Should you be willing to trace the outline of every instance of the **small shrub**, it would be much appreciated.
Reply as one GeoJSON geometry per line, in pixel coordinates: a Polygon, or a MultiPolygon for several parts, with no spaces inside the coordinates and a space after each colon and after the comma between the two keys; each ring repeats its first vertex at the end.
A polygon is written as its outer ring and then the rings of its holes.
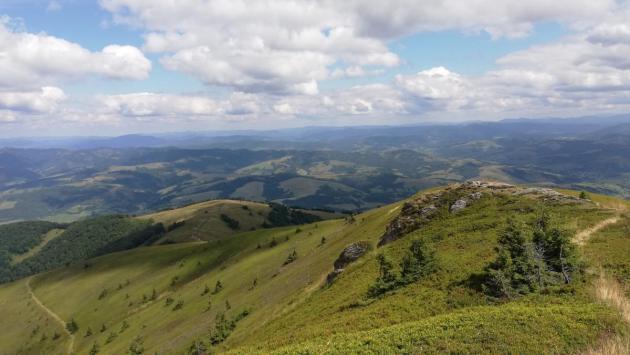
{"type": "Polygon", "coordinates": [[[216,315],[215,322],[215,327],[211,334],[210,339],[211,344],[215,345],[219,344],[225,340],[231,333],[235,329],[238,322],[250,314],[250,310],[244,310],[232,319],[227,319],[224,312],[216,315]]]}
{"type": "Polygon", "coordinates": [[[172,287],[176,285],[175,284],[179,281],[179,276],[174,276],[171,280],[170,286],[172,287]]]}
{"type": "Polygon", "coordinates": [[[235,230],[239,229],[240,225],[239,221],[236,220],[232,218],[225,214],[221,214],[220,217],[221,219],[230,229],[235,230]]]}
{"type": "Polygon", "coordinates": [[[95,355],[99,353],[100,349],[99,344],[95,342],[90,349],[88,354],[91,355],[95,355]]]}
{"type": "Polygon", "coordinates": [[[106,340],[106,344],[108,344],[115,340],[117,338],[118,334],[114,332],[110,332],[106,340]]]}
{"type": "Polygon", "coordinates": [[[120,331],[118,332],[121,333],[122,333],[130,327],[129,322],[128,324],[127,320],[123,320],[120,331]]]}
{"type": "Polygon", "coordinates": [[[295,249],[294,249],[292,253],[289,254],[287,258],[283,264],[283,265],[287,265],[297,260],[298,256],[298,255],[295,249]]]}
{"type": "Polygon", "coordinates": [[[175,305],[173,308],[173,311],[175,311],[179,310],[183,308],[184,302],[183,300],[179,300],[175,305]]]}
{"type": "Polygon", "coordinates": [[[138,336],[136,336],[131,343],[128,349],[130,355],[138,355],[143,354],[145,350],[144,347],[144,341],[142,337],[138,336]]]}
{"type": "Polygon", "coordinates": [[[78,331],[79,327],[75,320],[73,318],[71,321],[66,323],[66,329],[72,334],[76,333],[78,331]]]}
{"type": "Polygon", "coordinates": [[[216,283],[214,291],[213,290],[212,294],[218,294],[223,288],[223,286],[220,280],[216,283]]]}
{"type": "Polygon", "coordinates": [[[195,340],[191,345],[188,350],[188,355],[204,355],[208,354],[208,349],[206,345],[203,341],[195,340]]]}

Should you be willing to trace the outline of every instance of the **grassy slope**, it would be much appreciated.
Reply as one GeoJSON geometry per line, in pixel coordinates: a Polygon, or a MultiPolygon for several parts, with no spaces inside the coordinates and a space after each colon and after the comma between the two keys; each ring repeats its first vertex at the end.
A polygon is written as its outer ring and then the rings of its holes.
{"type": "Polygon", "coordinates": [[[213,200],[176,209],[163,211],[138,217],[142,219],[150,219],[157,223],[163,223],[166,228],[176,222],[185,221],[183,226],[170,232],[164,239],[180,242],[184,241],[215,240],[254,229],[261,228],[271,208],[266,204],[254,202],[230,200],[213,200]],[[239,221],[240,225],[238,230],[230,229],[220,218],[221,214],[225,214],[234,219],[239,221]]]}
{"type": "Polygon", "coordinates": [[[584,251],[590,259],[597,261],[596,266],[600,266],[620,282],[630,297],[630,258],[628,253],[630,242],[630,215],[624,213],[618,223],[610,225],[595,233],[589,241],[584,251]]]}
{"type": "Polygon", "coordinates": [[[2,327],[0,334],[0,354],[4,355],[15,354],[51,354],[62,353],[66,348],[68,338],[59,324],[42,310],[29,296],[26,285],[26,279],[16,282],[0,286],[0,311],[2,327]],[[59,334],[59,339],[52,339],[55,333],[59,334]]]}
{"type": "MultiPolygon", "coordinates": [[[[184,225],[170,232],[162,238],[161,242],[166,240],[178,242],[205,241],[219,240],[237,234],[262,228],[271,210],[268,204],[256,202],[235,200],[214,200],[191,205],[176,209],[163,211],[138,217],[140,219],[149,219],[157,223],[163,223],[166,228],[177,222],[185,221],[184,225]],[[221,218],[222,213],[239,222],[239,229],[231,229],[221,218]]],[[[306,213],[315,215],[323,219],[330,219],[339,218],[340,215],[328,212],[312,210],[300,210],[306,213]]]]}
{"type": "MultiPolygon", "coordinates": [[[[448,223],[437,221],[386,248],[385,252],[395,260],[399,260],[413,238],[425,238],[435,240],[441,269],[429,279],[412,285],[394,294],[364,306],[352,307],[364,294],[377,273],[377,267],[374,256],[350,267],[333,286],[323,291],[296,311],[274,322],[253,336],[247,338],[246,343],[256,344],[250,351],[257,349],[265,351],[284,345],[321,338],[321,342],[310,349],[318,353],[331,335],[342,333],[338,342],[358,345],[352,332],[369,330],[406,322],[418,331],[409,334],[409,338],[400,337],[402,342],[408,342],[414,338],[432,337],[434,326],[444,321],[443,315],[486,304],[485,298],[480,293],[472,291],[467,284],[471,276],[482,271],[484,266],[493,258],[497,231],[501,231],[506,215],[515,213],[525,221],[531,219],[537,206],[526,199],[484,199],[463,213],[449,218],[448,223]],[[442,316],[433,323],[427,320],[436,315],[442,316]],[[425,326],[412,323],[422,318],[425,326]],[[528,214],[520,212],[532,209],[528,214]]],[[[586,207],[566,206],[555,206],[553,215],[568,228],[583,229],[608,216],[611,212],[586,207]]],[[[534,308],[545,306],[550,303],[564,304],[573,309],[573,321],[577,321],[581,313],[592,307],[589,295],[582,289],[578,289],[576,297],[529,297],[516,302],[525,305],[532,302],[534,308]]],[[[500,328],[488,329],[488,334],[493,335],[496,342],[505,344],[505,336],[501,328],[519,325],[526,327],[533,326],[541,321],[531,317],[531,323],[523,324],[522,316],[511,319],[505,313],[504,321],[500,323],[500,328]]],[[[465,341],[467,335],[463,334],[454,341],[461,348],[451,349],[465,352],[474,351],[473,344],[465,341]]],[[[484,322],[487,310],[480,308],[472,322],[484,322]]],[[[529,348],[529,352],[536,351],[552,351],[563,342],[556,342],[548,348],[529,348]]],[[[584,329],[581,335],[585,337],[596,328],[584,329]]],[[[456,314],[448,322],[461,322],[456,314]]],[[[580,345],[565,338],[566,344],[580,345]]],[[[533,312],[535,309],[523,308],[522,312],[533,312]]],[[[347,348],[343,351],[351,351],[359,348],[347,348]]],[[[291,350],[303,349],[299,346],[291,350]]],[[[388,336],[386,331],[381,336],[388,336]]],[[[517,340],[525,342],[525,338],[517,340]]],[[[449,336],[445,333],[440,336],[449,336]]]]}
{"type": "MultiPolygon", "coordinates": [[[[148,353],[172,353],[187,348],[194,339],[207,340],[216,315],[225,311],[227,299],[233,308],[226,312],[229,318],[246,308],[253,311],[218,349],[238,348],[234,352],[268,352],[273,349],[283,352],[309,351],[350,352],[366,348],[375,352],[398,351],[476,351],[481,346],[492,352],[503,352],[510,343],[519,351],[530,353],[566,353],[585,347],[605,331],[621,326],[615,312],[593,301],[586,283],[577,285],[574,295],[530,296],[502,306],[489,306],[483,296],[467,283],[493,258],[497,232],[501,229],[508,214],[514,214],[525,220],[532,219],[538,204],[527,198],[484,198],[460,214],[432,222],[425,228],[368,255],[348,267],[331,287],[322,287],[325,276],[332,268],[332,263],[346,245],[359,240],[377,241],[389,220],[395,216],[400,203],[367,212],[358,216],[354,225],[338,219],[304,226],[296,234],[296,227],[253,231],[224,240],[143,248],[96,258],[90,268],[70,267],[36,277],[31,284],[37,297],[64,320],[75,319],[80,327],[74,346],[78,353],[86,353],[96,341],[104,353],[124,353],[135,336],[142,336],[148,353]],[[397,261],[414,238],[427,238],[434,241],[441,268],[433,276],[371,303],[360,303],[377,274],[376,255],[382,250],[397,261]],[[212,289],[219,279],[225,288],[217,294],[202,295],[205,284],[212,289]],[[292,264],[281,266],[294,248],[300,257],[292,264]],[[158,300],[143,302],[143,295],[150,296],[155,288],[158,300]],[[267,246],[272,237],[281,242],[274,249],[267,246]],[[106,345],[111,330],[119,335],[106,345]],[[182,309],[172,310],[179,299],[184,302],[182,309]],[[174,303],[167,307],[164,300],[173,297],[174,303]],[[334,346],[327,345],[329,336],[334,336],[334,346]],[[130,327],[120,332],[124,319],[130,327]],[[103,333],[98,332],[103,323],[109,328],[103,333]],[[89,326],[94,335],[83,336],[89,326]],[[252,289],[253,279],[258,279],[258,285],[252,289]],[[98,300],[105,288],[108,295],[98,300]],[[320,245],[323,236],[328,242],[320,245]]],[[[612,212],[586,205],[553,207],[553,216],[570,229],[584,229],[608,217],[612,212]]],[[[3,319],[20,318],[5,306],[0,314],[12,314],[9,318],[1,317],[2,328],[26,344],[34,344],[28,327],[17,327],[3,319]]],[[[19,293],[24,281],[0,287],[0,300],[23,300],[19,293]]],[[[16,341],[0,338],[3,348],[17,350],[16,341]]],[[[55,343],[61,351],[66,344],[63,337],[55,343]]]]}

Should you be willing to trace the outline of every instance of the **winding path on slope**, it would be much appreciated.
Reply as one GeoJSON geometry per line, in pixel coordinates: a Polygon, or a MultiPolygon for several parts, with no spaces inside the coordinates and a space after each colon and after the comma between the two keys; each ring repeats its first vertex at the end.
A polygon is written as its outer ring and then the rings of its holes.
{"type": "Polygon", "coordinates": [[[600,222],[594,226],[590,228],[584,230],[577,233],[574,238],[574,242],[580,246],[584,246],[590,237],[597,232],[604,228],[608,226],[617,223],[620,219],[620,215],[615,216],[607,219],[600,222]]]}
{"type": "MultiPolygon", "coordinates": [[[[600,266],[597,272],[599,276],[595,284],[595,289],[597,298],[602,301],[609,304],[619,311],[622,317],[626,322],[630,323],[630,300],[626,297],[623,286],[616,280],[605,272],[600,266]]],[[[630,344],[627,339],[622,338],[618,337],[607,339],[595,349],[591,349],[583,354],[587,355],[620,354],[626,354],[630,349],[630,344]]],[[[618,214],[615,216],[602,221],[592,227],[576,233],[573,241],[582,248],[593,235],[602,229],[610,225],[617,223],[621,218],[621,213],[625,212],[627,208],[617,208],[618,214]]]]}
{"type": "Polygon", "coordinates": [[[26,282],[27,290],[32,300],[45,312],[57,322],[59,323],[64,332],[68,335],[69,339],[68,350],[68,354],[74,354],[74,342],[75,338],[73,334],[66,329],[66,324],[61,317],[60,317],[41,302],[34,293],[30,284],[33,277],[29,277],[26,282]]]}

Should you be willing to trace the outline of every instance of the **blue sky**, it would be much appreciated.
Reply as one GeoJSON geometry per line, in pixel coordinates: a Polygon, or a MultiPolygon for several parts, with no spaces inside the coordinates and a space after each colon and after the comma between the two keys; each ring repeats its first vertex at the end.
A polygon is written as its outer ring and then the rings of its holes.
{"type": "Polygon", "coordinates": [[[6,58],[4,78],[0,77],[0,134],[8,135],[50,127],[77,134],[114,134],[134,131],[186,129],[280,127],[310,124],[334,125],[408,123],[435,120],[495,119],[526,116],[577,116],[588,113],[625,112],[629,76],[622,62],[630,34],[626,2],[606,0],[600,2],[559,0],[552,4],[536,0],[523,7],[521,2],[481,0],[473,5],[431,0],[415,2],[397,0],[387,3],[353,0],[342,6],[330,1],[317,2],[278,0],[225,1],[73,0],[5,0],[0,2],[1,33],[6,33],[0,51],[6,58]]]}

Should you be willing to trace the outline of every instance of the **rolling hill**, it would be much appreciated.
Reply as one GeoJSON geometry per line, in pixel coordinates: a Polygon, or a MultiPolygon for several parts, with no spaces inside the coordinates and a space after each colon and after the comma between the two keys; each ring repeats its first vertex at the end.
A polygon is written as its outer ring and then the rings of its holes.
{"type": "MultiPolygon", "coordinates": [[[[623,289],[630,280],[627,231],[630,226],[625,201],[594,195],[590,199],[578,198],[576,192],[524,187],[495,183],[472,182],[421,192],[406,200],[341,219],[236,233],[229,238],[142,247],[92,258],[87,266],[75,264],[0,286],[0,342],[3,354],[61,353],[96,354],[147,353],[172,354],[232,353],[236,354],[451,353],[503,353],[562,354],[602,350],[623,344],[629,332],[626,294],[602,291],[623,289]]],[[[162,221],[194,220],[196,213],[181,211],[153,216],[162,221]]]]}
{"type": "MultiPolygon", "coordinates": [[[[217,136],[195,143],[196,139],[172,141],[173,146],[155,146],[161,139],[139,139],[137,144],[147,143],[144,147],[123,144],[109,147],[97,139],[86,145],[81,144],[45,149],[0,148],[0,223],[37,219],[66,223],[94,215],[113,214],[144,214],[210,199],[240,199],[277,202],[292,206],[349,211],[365,210],[404,199],[423,189],[471,179],[493,179],[513,183],[570,188],[630,198],[630,137],[626,118],[615,119],[530,121],[524,120],[458,125],[399,127],[314,128],[245,135],[217,136]]],[[[120,137],[112,140],[131,143],[136,137],[120,137]]]]}
{"type": "MultiPolygon", "coordinates": [[[[109,253],[130,249],[140,246],[198,241],[219,241],[245,231],[282,226],[297,225],[343,216],[331,212],[293,209],[283,205],[231,200],[213,200],[135,217],[120,215],[107,215],[88,218],[69,224],[59,224],[42,221],[26,221],[0,225],[0,282],[5,282],[109,253]]],[[[84,263],[83,267],[88,267],[90,263],[84,263]]]]}

